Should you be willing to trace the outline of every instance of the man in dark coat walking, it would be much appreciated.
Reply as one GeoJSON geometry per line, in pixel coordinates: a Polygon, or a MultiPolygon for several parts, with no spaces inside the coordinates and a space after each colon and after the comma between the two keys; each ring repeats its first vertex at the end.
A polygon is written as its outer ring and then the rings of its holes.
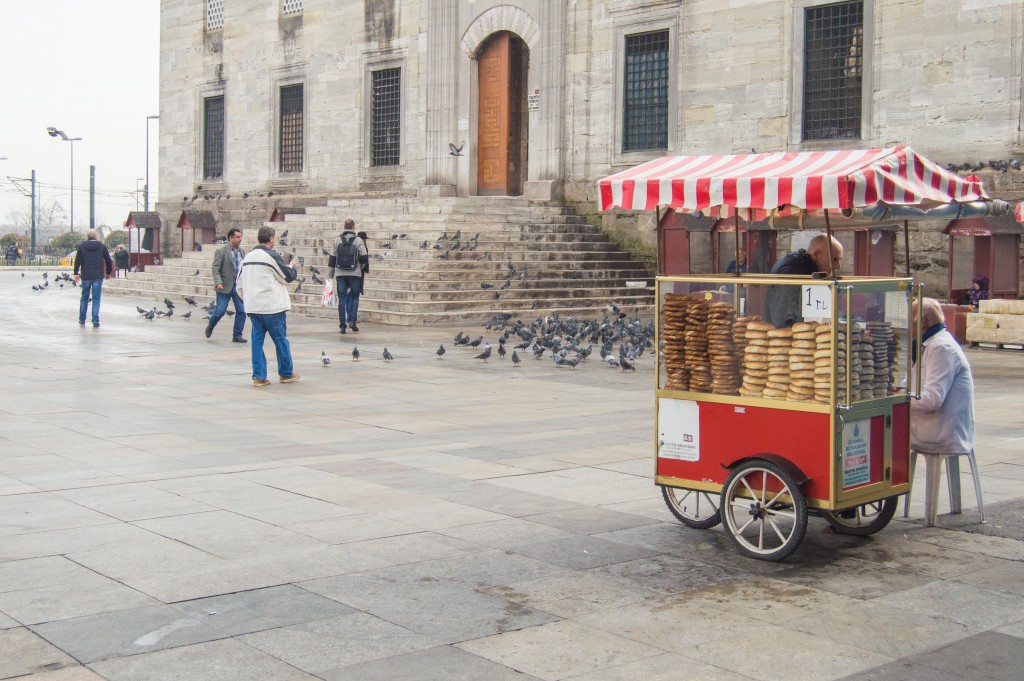
{"type": "Polygon", "coordinates": [[[84,326],[89,305],[90,297],[92,301],[92,327],[100,327],[99,312],[103,280],[111,276],[113,269],[113,262],[109,252],[105,245],[99,241],[96,230],[91,229],[86,232],[86,239],[78,246],[74,261],[74,280],[81,283],[81,295],[79,315],[79,324],[84,326]]]}

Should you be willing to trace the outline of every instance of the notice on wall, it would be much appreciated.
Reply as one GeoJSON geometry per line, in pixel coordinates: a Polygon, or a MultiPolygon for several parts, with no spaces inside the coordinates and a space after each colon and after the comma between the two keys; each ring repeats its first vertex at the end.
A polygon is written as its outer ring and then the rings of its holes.
{"type": "Polygon", "coordinates": [[[871,446],[870,439],[870,419],[863,419],[844,423],[841,444],[842,466],[842,485],[843,489],[858,485],[868,483],[870,479],[871,446]]]}
{"type": "Polygon", "coordinates": [[[532,112],[536,112],[540,110],[540,93],[539,89],[534,89],[533,92],[528,95],[528,111],[532,112]]]}
{"type": "Polygon", "coordinates": [[[698,461],[700,448],[699,428],[699,404],[693,401],[659,398],[658,403],[658,458],[688,461],[698,461]]]}
{"type": "Polygon", "coordinates": [[[831,318],[832,313],[832,291],[830,286],[821,286],[803,285],[801,293],[802,310],[801,315],[803,319],[831,318]]]}

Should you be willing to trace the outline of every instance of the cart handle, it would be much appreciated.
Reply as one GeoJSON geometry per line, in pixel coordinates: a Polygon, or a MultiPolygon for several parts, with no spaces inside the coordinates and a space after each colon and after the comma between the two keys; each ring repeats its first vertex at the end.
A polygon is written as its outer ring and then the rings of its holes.
{"type": "Polygon", "coordinates": [[[915,372],[916,374],[914,399],[918,400],[922,399],[922,386],[921,388],[923,348],[920,341],[922,333],[922,315],[923,283],[916,284],[917,308],[916,320],[912,320],[916,324],[917,352],[915,372]]]}

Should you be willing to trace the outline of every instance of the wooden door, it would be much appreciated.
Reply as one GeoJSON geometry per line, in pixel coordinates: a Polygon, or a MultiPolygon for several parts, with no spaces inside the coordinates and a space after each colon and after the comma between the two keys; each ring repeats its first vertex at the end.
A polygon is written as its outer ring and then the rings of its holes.
{"type": "Polygon", "coordinates": [[[478,195],[518,195],[522,193],[524,172],[526,139],[525,128],[526,108],[524,104],[526,57],[523,42],[510,33],[502,32],[491,37],[479,56],[478,149],[478,195]]]}

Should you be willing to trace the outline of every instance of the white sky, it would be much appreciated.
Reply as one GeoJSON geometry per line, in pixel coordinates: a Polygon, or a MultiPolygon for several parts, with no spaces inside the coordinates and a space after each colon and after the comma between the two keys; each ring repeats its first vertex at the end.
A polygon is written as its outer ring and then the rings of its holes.
{"type": "MultiPolygon", "coordinates": [[[[35,168],[43,204],[57,199],[67,212],[70,207],[70,143],[47,136],[46,127],[53,126],[83,140],[74,144],[75,228],[89,226],[89,165],[96,166],[96,224],[121,225],[130,210],[137,209],[133,193],[144,185],[146,173],[146,116],[158,114],[159,42],[159,0],[0,0],[0,59],[4,99],[0,107],[0,156],[8,159],[0,162],[0,231],[6,232],[10,210],[29,210],[30,200],[15,189],[8,177],[27,178],[35,168]]],[[[150,205],[154,203],[157,193],[159,120],[150,121],[150,205]]]]}

